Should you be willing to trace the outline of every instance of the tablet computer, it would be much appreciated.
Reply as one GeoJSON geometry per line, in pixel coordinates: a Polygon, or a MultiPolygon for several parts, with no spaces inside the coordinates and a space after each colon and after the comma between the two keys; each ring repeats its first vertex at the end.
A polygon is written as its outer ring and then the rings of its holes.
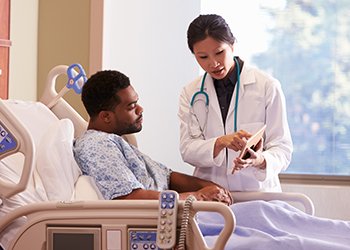
{"type": "Polygon", "coordinates": [[[260,140],[265,130],[266,126],[267,125],[264,125],[253,135],[247,140],[239,156],[239,158],[244,159],[246,159],[250,157],[248,150],[250,148],[254,150],[254,149],[260,140]]]}

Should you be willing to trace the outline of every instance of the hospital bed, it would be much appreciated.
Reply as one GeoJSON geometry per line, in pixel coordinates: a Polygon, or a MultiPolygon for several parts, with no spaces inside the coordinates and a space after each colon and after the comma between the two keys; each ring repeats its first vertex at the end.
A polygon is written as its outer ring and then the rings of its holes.
{"type": "MultiPolygon", "coordinates": [[[[105,201],[91,178],[82,175],[74,160],[72,149],[72,140],[85,132],[87,123],[62,97],[69,89],[70,77],[64,89],[57,93],[55,89],[56,78],[61,74],[68,74],[73,70],[73,78],[80,75],[76,68],[61,65],[52,69],[48,75],[44,92],[39,102],[26,102],[15,100],[0,100],[0,203],[0,240],[2,249],[46,249],[50,250],[89,249],[93,250],[102,249],[118,250],[125,249],[158,249],[155,243],[157,234],[159,202],[155,200],[119,200],[105,201]]],[[[178,229],[177,239],[188,249],[224,249],[227,241],[235,229],[235,214],[226,206],[218,202],[179,201],[177,221],[178,229]],[[196,215],[198,211],[217,212],[224,220],[224,228],[217,234],[218,238],[212,246],[208,246],[197,223],[196,215]]],[[[303,194],[282,193],[232,192],[235,202],[242,202],[252,200],[281,200],[301,203],[306,213],[313,216],[314,208],[310,199],[303,194]]],[[[137,146],[136,138],[132,135],[123,138],[133,145],[137,146]]],[[[83,83],[83,78],[73,80],[78,92],[83,83]]]]}

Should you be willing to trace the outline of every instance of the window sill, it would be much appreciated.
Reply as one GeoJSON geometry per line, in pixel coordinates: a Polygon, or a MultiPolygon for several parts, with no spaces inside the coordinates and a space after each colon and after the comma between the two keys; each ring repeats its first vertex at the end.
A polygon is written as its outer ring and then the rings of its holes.
{"type": "Polygon", "coordinates": [[[332,175],[323,175],[301,174],[279,174],[279,177],[281,184],[297,184],[318,185],[327,185],[346,186],[350,186],[350,176],[332,175]]]}

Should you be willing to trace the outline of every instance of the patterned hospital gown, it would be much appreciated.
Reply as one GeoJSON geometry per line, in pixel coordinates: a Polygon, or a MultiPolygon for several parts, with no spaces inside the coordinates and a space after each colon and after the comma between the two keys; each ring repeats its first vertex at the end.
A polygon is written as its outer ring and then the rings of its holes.
{"type": "Polygon", "coordinates": [[[162,191],[168,189],[170,179],[171,169],[153,160],[128,143],[118,135],[93,130],[89,130],[80,137],[76,139],[73,146],[74,156],[83,174],[91,176],[95,179],[97,186],[105,198],[109,200],[121,196],[128,195],[135,189],[140,189],[162,191]]]}

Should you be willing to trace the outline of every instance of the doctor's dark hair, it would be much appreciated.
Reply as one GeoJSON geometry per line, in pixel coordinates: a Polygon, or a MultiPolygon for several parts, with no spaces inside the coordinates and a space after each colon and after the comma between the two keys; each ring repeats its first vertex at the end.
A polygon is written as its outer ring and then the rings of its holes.
{"type": "Polygon", "coordinates": [[[187,33],[187,40],[188,46],[191,52],[194,53],[193,48],[194,44],[207,38],[208,36],[219,42],[224,42],[228,44],[233,45],[236,40],[232,33],[230,28],[226,22],[221,16],[214,14],[209,14],[207,15],[201,15],[194,19],[189,26],[187,33]]]}
{"type": "Polygon", "coordinates": [[[117,105],[121,103],[121,100],[117,93],[121,90],[126,88],[130,86],[130,82],[129,78],[122,73],[114,70],[107,70],[103,71],[100,71],[90,77],[87,81],[83,87],[82,92],[81,98],[86,110],[92,120],[95,116],[98,116],[101,111],[110,111],[114,110],[117,105]]]}

